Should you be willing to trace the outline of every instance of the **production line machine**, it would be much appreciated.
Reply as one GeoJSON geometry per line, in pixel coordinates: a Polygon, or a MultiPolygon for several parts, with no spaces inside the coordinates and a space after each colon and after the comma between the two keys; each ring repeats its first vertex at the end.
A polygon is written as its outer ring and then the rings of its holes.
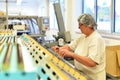
{"type": "Polygon", "coordinates": [[[25,71],[25,67],[22,52],[20,44],[19,45],[17,41],[17,37],[14,33],[14,31],[10,30],[0,30],[0,80],[36,80],[36,74],[35,70],[34,72],[27,72],[25,71]]]}
{"type": "Polygon", "coordinates": [[[39,80],[87,80],[84,76],[77,71],[72,65],[65,60],[55,53],[48,49],[48,50],[41,45],[28,35],[27,34],[23,34],[20,38],[23,45],[24,44],[27,48],[27,49],[32,57],[33,59],[33,60],[37,66],[38,67],[37,74],[39,80]]]}
{"type": "Polygon", "coordinates": [[[19,37],[18,38],[15,34],[14,36],[14,31],[8,30],[6,31],[2,30],[4,31],[0,31],[0,80],[87,80],[84,75],[83,75],[74,68],[76,67],[73,66],[57,54],[53,51],[51,49],[47,49],[43,46],[37,42],[31,37],[27,34],[24,34],[19,37]],[[31,64],[32,62],[35,68],[33,69],[30,64],[31,64]]]}

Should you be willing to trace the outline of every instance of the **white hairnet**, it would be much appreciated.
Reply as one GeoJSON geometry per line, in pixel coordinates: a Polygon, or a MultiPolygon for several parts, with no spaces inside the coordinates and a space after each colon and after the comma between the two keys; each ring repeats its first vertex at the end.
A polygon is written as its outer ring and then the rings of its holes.
{"type": "Polygon", "coordinates": [[[78,19],[78,22],[88,26],[89,27],[93,27],[95,30],[97,26],[97,24],[94,18],[89,14],[85,14],[87,13],[80,15],[78,19]]]}

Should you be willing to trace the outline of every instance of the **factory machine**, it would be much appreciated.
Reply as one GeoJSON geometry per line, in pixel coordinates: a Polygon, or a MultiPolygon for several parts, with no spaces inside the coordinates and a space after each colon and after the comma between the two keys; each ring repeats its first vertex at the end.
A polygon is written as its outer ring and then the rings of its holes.
{"type": "Polygon", "coordinates": [[[42,45],[37,42],[32,38],[28,35],[27,34],[23,34],[20,38],[22,42],[22,44],[26,46],[28,51],[29,51],[29,53],[33,59],[34,62],[37,67],[37,71],[36,73],[38,77],[39,80],[86,80],[86,78],[77,71],[72,65],[62,58],[57,54],[52,51],[51,49],[47,49],[42,46],[42,45]]]}
{"type": "Polygon", "coordinates": [[[24,68],[26,68],[25,63],[23,57],[23,53],[21,45],[17,42],[17,37],[14,32],[15,31],[9,30],[0,30],[0,80],[36,80],[36,73],[34,69],[34,71],[30,71],[29,69],[29,71],[24,68]]]}
{"type": "MultiPolygon", "coordinates": [[[[81,74],[78,70],[64,58],[61,57],[51,49],[51,47],[54,42],[53,43],[43,44],[38,41],[37,43],[35,36],[32,36],[32,34],[28,34],[24,33],[22,35],[16,36],[17,32],[13,30],[0,30],[0,80],[87,80],[85,76],[86,75],[81,74]]],[[[58,23],[59,33],[58,32],[59,36],[54,38],[58,39],[55,41],[57,41],[62,38],[67,42],[70,42],[70,35],[68,35],[68,33],[65,33],[65,29],[64,24],[62,18],[61,20],[62,15],[60,11],[60,5],[58,4],[54,4],[55,12],[58,23]],[[67,35],[67,38],[66,36],[67,35]]],[[[38,25],[42,24],[40,27],[39,25],[40,30],[39,35],[40,34],[44,35],[43,34],[45,30],[49,29],[49,18],[45,17],[42,17],[37,19],[38,23],[38,25]]],[[[37,25],[35,21],[36,17],[35,19],[32,19],[32,22],[36,25],[37,25]]],[[[43,38],[42,40],[44,43],[44,36],[41,37],[43,38]]],[[[31,29],[31,33],[33,29],[31,29]]],[[[39,30],[39,29],[37,29],[35,30],[39,30]]],[[[38,34],[37,32],[36,34],[38,34]]],[[[20,18],[21,20],[21,17],[20,18]]]]}
{"type": "Polygon", "coordinates": [[[69,63],[61,57],[51,49],[47,49],[41,44],[40,44],[37,42],[31,37],[27,34],[23,34],[19,37],[18,38],[15,34],[14,36],[14,31],[8,30],[1,30],[0,33],[0,80],[87,80],[83,75],[76,70],[74,66],[69,63]]]}

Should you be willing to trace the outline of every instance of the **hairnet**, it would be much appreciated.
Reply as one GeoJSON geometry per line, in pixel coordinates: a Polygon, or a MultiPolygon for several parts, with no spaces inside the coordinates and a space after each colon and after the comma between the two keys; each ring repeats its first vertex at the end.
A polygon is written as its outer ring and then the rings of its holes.
{"type": "Polygon", "coordinates": [[[97,26],[97,24],[94,18],[89,14],[85,14],[87,13],[80,15],[79,19],[78,17],[78,22],[88,26],[89,27],[93,27],[95,30],[97,26]]]}

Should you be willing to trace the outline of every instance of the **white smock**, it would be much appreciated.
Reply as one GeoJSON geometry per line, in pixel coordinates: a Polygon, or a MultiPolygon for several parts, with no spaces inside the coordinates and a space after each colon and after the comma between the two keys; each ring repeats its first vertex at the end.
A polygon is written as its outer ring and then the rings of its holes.
{"type": "Polygon", "coordinates": [[[87,37],[83,34],[79,37],[81,38],[78,38],[70,43],[69,46],[70,48],[74,50],[74,53],[79,55],[81,56],[85,56],[89,57],[98,64],[94,67],[88,67],[82,64],[76,60],[74,60],[74,64],[76,68],[84,73],[86,74],[84,75],[87,75],[90,79],[87,80],[106,80],[105,65],[105,61],[106,63],[105,58],[105,43],[103,39],[99,34],[97,31],[94,31],[91,35],[87,37]]]}

